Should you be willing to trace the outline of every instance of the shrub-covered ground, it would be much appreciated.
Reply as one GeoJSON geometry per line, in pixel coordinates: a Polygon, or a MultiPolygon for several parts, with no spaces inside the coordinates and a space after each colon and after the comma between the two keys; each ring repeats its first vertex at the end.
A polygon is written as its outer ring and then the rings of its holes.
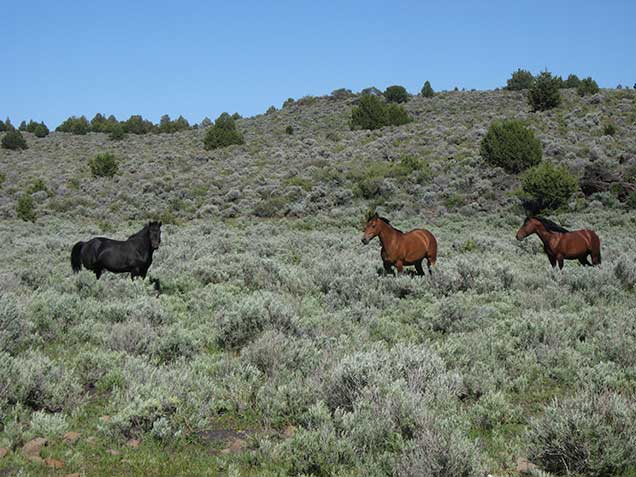
{"type": "Polygon", "coordinates": [[[10,450],[0,461],[0,473],[30,475],[329,475],[467,476],[516,474],[517,458],[525,458],[554,475],[632,475],[636,470],[636,294],[636,215],[609,192],[573,199],[570,210],[552,216],[568,227],[596,229],[602,241],[603,265],[595,269],[568,262],[563,272],[552,271],[536,236],[517,243],[513,236],[523,220],[512,193],[519,179],[483,164],[478,145],[492,119],[526,117],[542,142],[545,157],[580,173],[588,163],[602,161],[626,175],[635,158],[634,92],[608,91],[582,99],[569,90],[557,111],[530,114],[521,92],[447,92],[432,98],[413,98],[405,105],[415,122],[374,131],[349,131],[348,118],[355,99],[305,98],[270,114],[237,121],[246,144],[209,152],[203,150],[203,129],[168,135],[130,136],[114,144],[101,132],[79,137],[56,132],[40,139],[25,133],[30,148],[23,152],[0,150],[0,244],[0,446],[10,450]],[[72,275],[69,258],[72,243],[97,235],[125,238],[154,217],[164,217],[163,239],[149,273],[161,286],[106,273],[99,282],[87,271],[72,275]],[[380,277],[379,243],[360,244],[362,220],[368,207],[377,206],[401,229],[426,226],[439,238],[439,259],[433,277],[380,277]],[[27,460],[20,448],[35,436],[49,439],[40,456],[65,462],[60,470],[27,460]],[[92,177],[88,161],[100,152],[114,152],[119,172],[112,178],[92,177]],[[17,198],[32,195],[37,219],[32,223],[15,218],[17,198]],[[618,128],[614,137],[600,134],[607,115],[618,128]],[[74,444],[63,438],[66,432],[82,433],[74,444]]]}

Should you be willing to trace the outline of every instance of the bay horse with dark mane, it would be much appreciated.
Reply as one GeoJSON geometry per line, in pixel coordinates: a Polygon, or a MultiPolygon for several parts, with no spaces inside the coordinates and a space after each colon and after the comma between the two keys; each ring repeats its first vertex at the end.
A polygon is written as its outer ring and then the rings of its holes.
{"type": "Polygon", "coordinates": [[[563,268],[564,259],[578,259],[583,266],[592,266],[601,264],[600,239],[594,231],[586,229],[570,231],[545,218],[537,216],[527,217],[516,235],[517,240],[521,240],[530,235],[536,233],[543,242],[545,252],[548,256],[550,262],[553,268],[558,263],[559,269],[563,268]],[[587,255],[591,256],[592,264],[587,259],[587,255]]]}
{"type": "Polygon", "coordinates": [[[161,240],[161,222],[149,222],[138,232],[134,234],[124,241],[120,241],[102,237],[97,237],[85,242],[78,242],[72,247],[71,262],[73,272],[78,273],[83,266],[95,273],[96,279],[100,278],[104,269],[114,273],[126,273],[130,272],[132,281],[137,276],[141,276],[144,280],[152,262],[153,252],[159,247],[161,240]]]}
{"type": "Polygon", "coordinates": [[[405,233],[391,226],[388,220],[375,213],[368,221],[365,227],[362,242],[366,245],[377,235],[382,245],[381,253],[384,269],[387,274],[394,274],[393,265],[397,268],[398,272],[402,273],[404,266],[414,265],[418,275],[423,275],[422,261],[426,258],[429,274],[432,274],[432,267],[436,264],[437,252],[437,242],[432,233],[424,229],[415,229],[405,233]]]}

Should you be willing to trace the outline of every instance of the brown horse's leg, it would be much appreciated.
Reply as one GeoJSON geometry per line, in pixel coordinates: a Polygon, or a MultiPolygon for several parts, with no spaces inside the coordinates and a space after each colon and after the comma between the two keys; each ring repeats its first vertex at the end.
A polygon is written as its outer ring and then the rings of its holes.
{"type": "Polygon", "coordinates": [[[555,257],[549,254],[548,253],[548,257],[552,267],[554,268],[555,267],[557,262],[556,261],[555,257]]]}
{"type": "Polygon", "coordinates": [[[562,256],[557,256],[558,266],[559,264],[559,269],[562,270],[564,265],[564,257],[562,256]]]}
{"type": "Polygon", "coordinates": [[[578,259],[581,265],[586,266],[592,266],[592,264],[588,261],[587,256],[580,257],[579,259],[578,259]]]}
{"type": "Polygon", "coordinates": [[[598,250],[593,250],[593,252],[591,254],[592,264],[593,266],[600,265],[601,263],[600,244],[598,250]]]}
{"type": "Polygon", "coordinates": [[[395,265],[396,265],[397,270],[399,274],[402,274],[403,272],[403,262],[401,261],[397,261],[395,265]]]}
{"type": "MultiPolygon", "coordinates": [[[[422,261],[418,261],[420,262],[415,262],[414,265],[416,269],[417,273],[417,275],[424,275],[424,272],[422,266],[422,261]]],[[[430,267],[429,265],[429,269],[430,271],[430,267]]]]}

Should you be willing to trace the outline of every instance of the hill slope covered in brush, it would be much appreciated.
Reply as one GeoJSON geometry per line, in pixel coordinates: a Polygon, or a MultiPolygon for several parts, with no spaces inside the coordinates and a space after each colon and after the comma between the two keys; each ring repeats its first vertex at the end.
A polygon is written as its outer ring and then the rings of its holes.
{"type": "MultiPolygon", "coordinates": [[[[124,141],[110,141],[105,133],[91,133],[82,137],[59,132],[40,139],[26,132],[30,149],[20,152],[0,151],[5,184],[0,191],[0,213],[5,217],[13,216],[15,199],[37,179],[43,179],[49,193],[37,196],[39,215],[100,218],[106,220],[136,219],[153,215],[179,218],[253,216],[303,217],[318,213],[345,216],[370,205],[381,205],[392,212],[437,214],[457,210],[465,214],[495,210],[514,202],[510,194],[518,184],[516,178],[484,163],[479,153],[479,143],[495,119],[519,118],[527,121],[543,145],[544,159],[567,166],[575,175],[584,176],[586,169],[595,165],[611,174],[623,174],[633,181],[636,176],[636,92],[628,90],[604,90],[597,95],[580,98],[573,90],[564,90],[564,102],[559,108],[541,113],[529,113],[525,92],[505,91],[440,93],[433,98],[414,97],[405,105],[414,123],[372,131],[350,131],[351,110],[358,97],[308,97],[286,105],[283,109],[237,122],[245,138],[245,144],[209,152],[203,148],[204,129],[168,134],[128,135],[124,141]],[[122,172],[113,179],[93,179],[87,163],[96,153],[113,152],[122,172]],[[417,160],[417,171],[399,167],[404,158],[417,160]],[[617,131],[607,136],[603,128],[611,123],[617,131]],[[286,127],[291,126],[294,134],[286,134],[286,127]]],[[[599,198],[608,205],[614,202],[609,192],[599,198]]]]}
{"type": "Polygon", "coordinates": [[[304,98],[267,114],[237,121],[246,143],[208,152],[203,147],[204,130],[129,136],[117,142],[98,132],[79,137],[58,132],[41,139],[25,132],[27,151],[0,150],[0,429],[0,475],[52,475],[51,465],[65,465],[58,473],[89,475],[178,475],[449,476],[518,475],[517,459],[524,459],[555,475],[633,475],[636,470],[636,263],[635,212],[617,184],[632,183],[634,175],[636,104],[634,91],[605,90],[583,98],[568,90],[559,109],[529,114],[524,93],[506,91],[441,93],[432,98],[412,97],[405,106],[414,122],[373,131],[351,131],[348,122],[357,96],[304,98]],[[512,117],[525,119],[541,141],[544,159],[564,166],[583,180],[592,170],[602,189],[586,196],[579,190],[553,218],[572,228],[592,227],[602,239],[603,264],[594,268],[568,263],[562,272],[552,270],[537,237],[514,240],[524,217],[514,193],[520,178],[490,166],[479,155],[479,144],[493,120],[512,117]],[[149,273],[161,286],[107,273],[97,282],[90,271],[72,274],[69,257],[72,244],[100,234],[123,240],[152,218],[164,219],[162,242],[149,273]],[[379,242],[360,243],[365,212],[375,206],[403,230],[426,226],[439,241],[438,261],[433,277],[382,277],[379,242]],[[113,178],[93,177],[89,163],[97,153],[113,152],[119,167],[113,178]],[[30,197],[34,221],[16,219],[17,207],[30,197]],[[39,436],[49,441],[36,454],[23,452],[24,445],[39,436]]]}

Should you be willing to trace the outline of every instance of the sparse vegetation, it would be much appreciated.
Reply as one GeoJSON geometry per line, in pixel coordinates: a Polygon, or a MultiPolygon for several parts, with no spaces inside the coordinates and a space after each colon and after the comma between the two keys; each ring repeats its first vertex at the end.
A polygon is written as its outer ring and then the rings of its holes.
{"type": "Polygon", "coordinates": [[[384,103],[376,96],[368,95],[362,95],[359,100],[358,106],[354,107],[352,111],[351,128],[367,129],[371,130],[381,128],[387,124],[387,116],[384,103]]]}
{"type": "Polygon", "coordinates": [[[129,119],[122,123],[122,125],[126,133],[139,135],[151,133],[152,132],[156,132],[158,128],[150,121],[145,119],[140,115],[131,115],[129,119]]]}
{"type": "Polygon", "coordinates": [[[599,88],[597,82],[590,77],[587,77],[580,81],[577,87],[577,93],[581,96],[585,96],[595,94],[599,92],[599,88]]]}
{"type": "Polygon", "coordinates": [[[2,138],[1,144],[2,148],[6,149],[15,150],[23,150],[28,149],[28,144],[19,130],[9,130],[2,138]]]}
{"type": "Polygon", "coordinates": [[[120,123],[113,125],[111,129],[110,130],[109,139],[115,141],[123,140],[124,139],[126,134],[123,126],[120,123]]]}
{"type": "Polygon", "coordinates": [[[43,138],[49,135],[49,131],[50,132],[48,128],[44,123],[39,123],[41,124],[36,125],[33,131],[34,135],[39,138],[43,138]]]}
{"type": "Polygon", "coordinates": [[[119,122],[112,114],[107,118],[102,113],[97,113],[90,122],[91,132],[112,133],[116,126],[122,127],[119,122]]]}
{"type": "Polygon", "coordinates": [[[390,125],[399,126],[411,122],[411,119],[402,106],[390,103],[384,103],[381,99],[376,96],[368,95],[362,95],[357,106],[352,109],[350,125],[352,129],[367,129],[372,130],[381,128],[390,125]]]}
{"type": "Polygon", "coordinates": [[[563,85],[564,88],[578,88],[579,84],[580,84],[580,80],[577,75],[571,73],[565,81],[563,85]]]}
{"type": "Polygon", "coordinates": [[[423,97],[430,98],[434,96],[434,91],[429,81],[427,79],[424,84],[421,90],[421,94],[423,97]]]}
{"type": "Polygon", "coordinates": [[[528,91],[528,101],[531,107],[532,111],[544,111],[558,107],[561,103],[560,85],[562,80],[553,76],[549,72],[545,71],[538,75],[533,82],[528,91]]]}
{"type": "Polygon", "coordinates": [[[56,128],[56,131],[61,132],[69,133],[77,135],[83,135],[87,134],[90,130],[90,124],[85,116],[76,117],[72,116],[66,120],[56,128]]]}
{"type": "Polygon", "coordinates": [[[112,177],[118,173],[118,164],[115,156],[111,153],[101,153],[94,156],[89,162],[91,172],[94,177],[112,177]]]}
{"type": "Polygon", "coordinates": [[[241,145],[245,142],[242,134],[237,130],[234,118],[227,113],[222,113],[216,120],[214,126],[208,129],[205,136],[204,141],[205,148],[209,150],[213,149],[222,148],[232,145],[241,145]]]}
{"type": "Polygon", "coordinates": [[[514,91],[525,90],[529,89],[533,84],[535,79],[531,72],[522,69],[518,69],[517,71],[513,72],[511,78],[507,80],[506,89],[514,91]]]}
{"type": "Polygon", "coordinates": [[[190,124],[183,116],[179,116],[177,119],[173,120],[170,119],[169,115],[166,114],[160,118],[160,122],[158,128],[160,133],[173,133],[186,130],[190,128],[190,124]]]}
{"type": "Polygon", "coordinates": [[[578,188],[578,180],[564,167],[555,166],[549,162],[544,162],[526,171],[521,178],[522,185],[520,194],[519,194],[527,209],[533,212],[550,211],[554,211],[566,206],[568,201],[578,188]]]}
{"type": "Polygon", "coordinates": [[[387,101],[391,103],[403,103],[408,101],[409,97],[408,93],[404,87],[398,85],[394,85],[386,88],[385,93],[384,91],[384,96],[387,101]]]}
{"type": "Polygon", "coordinates": [[[536,165],[542,160],[542,147],[540,142],[533,133],[521,120],[506,120],[504,121],[495,121],[490,127],[486,135],[481,142],[480,152],[482,156],[489,164],[502,168],[511,173],[517,173],[536,165]]]}
{"type": "Polygon", "coordinates": [[[603,135],[609,136],[613,136],[617,133],[616,126],[611,122],[607,122],[603,127],[603,135]]]}
{"type": "Polygon", "coordinates": [[[24,221],[35,222],[36,218],[36,214],[34,208],[34,203],[33,199],[29,193],[25,193],[18,198],[16,206],[16,214],[18,218],[24,221]]]}

